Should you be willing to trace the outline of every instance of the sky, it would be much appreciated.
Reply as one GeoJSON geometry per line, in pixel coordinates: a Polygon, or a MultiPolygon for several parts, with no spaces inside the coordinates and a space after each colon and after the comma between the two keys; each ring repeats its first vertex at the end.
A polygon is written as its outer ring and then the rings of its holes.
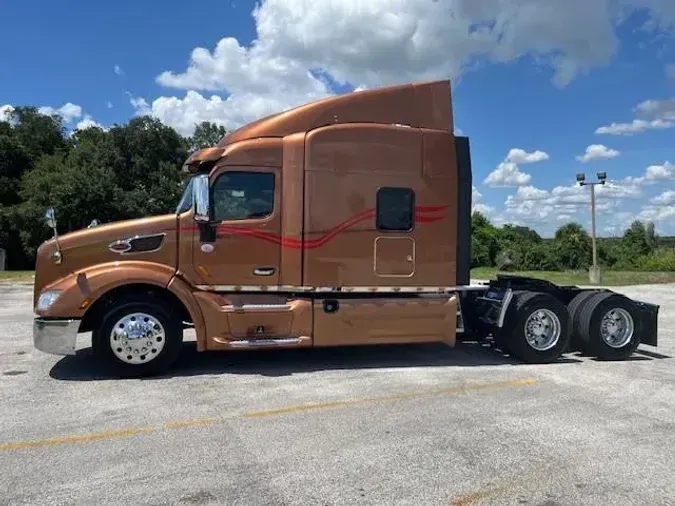
{"type": "Polygon", "coordinates": [[[106,128],[141,114],[151,114],[188,136],[198,121],[208,120],[232,129],[257,118],[336,93],[432,79],[451,79],[455,130],[470,139],[473,171],[473,206],[496,224],[513,223],[528,226],[549,237],[560,225],[573,220],[590,227],[589,188],[576,185],[574,176],[582,171],[590,181],[600,171],[607,172],[608,183],[597,189],[597,234],[604,236],[620,235],[634,219],[654,221],[659,235],[675,235],[675,0],[305,0],[217,1],[140,0],[48,2],[0,0],[0,48],[0,119],[12,105],[35,105],[45,113],[59,112],[70,130],[95,126],[106,128]]]}

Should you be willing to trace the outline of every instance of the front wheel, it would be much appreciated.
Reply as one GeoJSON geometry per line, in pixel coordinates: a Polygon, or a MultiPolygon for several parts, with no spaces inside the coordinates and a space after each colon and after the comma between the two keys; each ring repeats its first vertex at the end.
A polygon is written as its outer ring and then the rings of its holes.
{"type": "Polygon", "coordinates": [[[104,314],[99,324],[94,330],[92,336],[92,347],[95,355],[105,364],[112,374],[122,377],[140,377],[158,374],[170,368],[179,356],[183,339],[181,322],[164,306],[146,297],[137,297],[130,300],[120,301],[104,314]]]}

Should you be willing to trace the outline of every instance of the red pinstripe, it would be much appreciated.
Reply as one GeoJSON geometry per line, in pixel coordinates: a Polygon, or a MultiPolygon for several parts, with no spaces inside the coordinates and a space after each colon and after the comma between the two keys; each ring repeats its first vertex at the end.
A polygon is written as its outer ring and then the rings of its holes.
{"type": "MultiPolygon", "coordinates": [[[[253,237],[288,248],[297,249],[314,249],[324,245],[343,232],[359,223],[371,219],[375,216],[375,209],[368,209],[337,225],[317,238],[303,240],[302,238],[280,236],[280,235],[255,228],[245,227],[239,227],[228,225],[217,225],[217,232],[236,235],[243,235],[253,237]]],[[[444,211],[450,206],[416,206],[415,211],[415,224],[432,223],[441,220],[445,218],[445,214],[437,215],[429,215],[428,213],[437,213],[440,211],[444,211]]],[[[195,230],[199,227],[195,225],[187,228],[189,230],[195,230]]]]}

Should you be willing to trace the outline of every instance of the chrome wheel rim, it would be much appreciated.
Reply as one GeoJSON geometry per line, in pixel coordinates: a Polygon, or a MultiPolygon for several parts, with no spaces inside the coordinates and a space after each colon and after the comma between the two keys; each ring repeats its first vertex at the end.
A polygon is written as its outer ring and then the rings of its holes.
{"type": "Polygon", "coordinates": [[[601,337],[604,343],[613,348],[621,348],[631,341],[635,328],[633,319],[629,312],[621,308],[615,308],[608,311],[603,317],[600,324],[600,331],[601,337]]]}
{"type": "Polygon", "coordinates": [[[526,321],[525,328],[526,339],[529,345],[534,349],[538,351],[546,351],[556,346],[560,338],[561,332],[561,324],[559,319],[555,313],[548,309],[538,309],[531,314],[526,321]]]}
{"type": "Polygon", "coordinates": [[[138,312],[126,315],[115,323],[110,334],[110,345],[115,356],[123,362],[135,365],[150,362],[160,354],[165,344],[165,331],[160,322],[154,317],[145,313],[138,312]]]}

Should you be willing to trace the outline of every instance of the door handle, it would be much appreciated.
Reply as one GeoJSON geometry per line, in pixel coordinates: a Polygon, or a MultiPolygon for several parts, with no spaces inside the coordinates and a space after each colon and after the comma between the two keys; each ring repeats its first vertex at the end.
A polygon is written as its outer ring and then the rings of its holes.
{"type": "Polygon", "coordinates": [[[271,267],[267,267],[269,268],[255,268],[254,270],[254,274],[260,276],[269,276],[275,273],[275,268],[271,267]]]}

